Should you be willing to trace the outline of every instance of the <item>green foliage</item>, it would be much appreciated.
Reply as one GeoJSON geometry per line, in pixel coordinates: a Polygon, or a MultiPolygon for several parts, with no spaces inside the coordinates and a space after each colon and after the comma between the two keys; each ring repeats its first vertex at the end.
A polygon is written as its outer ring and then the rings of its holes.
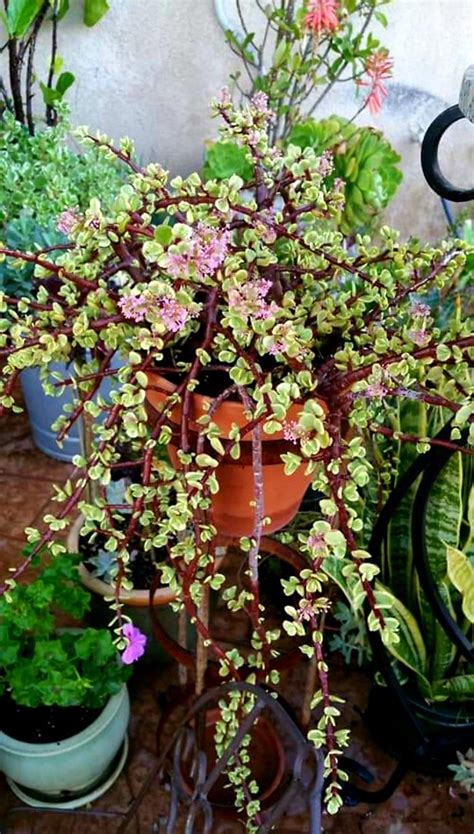
{"type": "Polygon", "coordinates": [[[202,176],[206,179],[224,180],[234,175],[240,176],[245,183],[253,178],[253,170],[249,159],[244,149],[233,143],[229,142],[216,142],[207,147],[202,176]]]}
{"type": "MultiPolygon", "coordinates": [[[[48,394],[56,390],[47,375],[52,363],[90,350],[77,375],[80,391],[74,391],[74,411],[61,417],[56,427],[67,433],[84,412],[92,417],[86,453],[75,460],[80,478],[58,489],[56,514],[44,517],[50,531],[64,530],[75,507],[84,517],[82,536],[100,536],[101,548],[116,555],[115,597],[131,587],[131,564],[137,536],[144,553],[163,547],[167,557],[159,566],[161,585],[173,592],[175,610],[184,608],[193,622],[199,621],[205,586],[217,587],[215,538],[221,465],[252,453],[254,526],[241,540],[243,588],[226,588],[222,595],[230,613],[241,612],[251,620],[251,651],[220,649],[211,633],[208,647],[220,660],[220,675],[275,684],[272,660],[280,629],[266,627],[263,597],[258,601],[260,542],[266,531],[262,460],[265,441],[278,436],[278,455],[288,477],[288,494],[292,496],[292,473],[305,474],[318,498],[320,514],[303,528],[285,532],[305,563],[298,575],[282,583],[284,594],[293,597],[281,625],[306,657],[315,659],[316,682],[310,739],[325,750],[326,805],[333,813],[341,802],[338,757],[348,742],[347,731],[338,728],[340,699],[330,691],[323,633],[336,582],[357,615],[369,604],[368,628],[380,633],[388,649],[409,658],[414,677],[429,681],[431,646],[408,600],[400,599],[367,551],[366,506],[361,499],[377,475],[371,452],[380,437],[395,450],[409,442],[418,453],[431,445],[432,426],[420,435],[401,436],[394,403],[445,403],[454,415],[452,445],[470,427],[470,444],[474,443],[472,411],[468,396],[472,324],[461,315],[441,332],[421,304],[432,287],[449,292],[471,251],[467,243],[450,241],[435,247],[400,241],[395,231],[382,226],[378,245],[367,236],[356,236],[357,252],[348,251],[345,236],[334,228],[343,202],[340,190],[327,181],[327,159],[293,144],[275,148],[268,136],[269,113],[262,99],[237,110],[228,99],[215,104],[224,122],[219,141],[240,146],[256,174],[251,184],[237,176],[204,182],[197,173],[170,181],[161,164],[140,166],[131,159],[131,143],[124,139],[116,151],[107,136],[83,137],[88,146],[99,145],[107,159],[116,156],[129,161],[130,177],[108,208],[95,199],[73,224],[69,247],[52,260],[47,252],[36,258],[36,279],[55,274],[58,289],[53,295],[41,284],[34,300],[15,304],[0,294],[0,350],[4,359],[0,409],[15,409],[15,379],[24,367],[40,367],[48,394]],[[118,508],[107,499],[107,490],[120,459],[119,448],[131,449],[127,460],[141,463],[118,508]],[[120,359],[119,384],[109,404],[93,397],[115,360],[120,359]],[[222,428],[220,406],[228,398],[241,420],[222,428]],[[156,455],[166,444],[170,462],[156,455]],[[161,382],[151,375],[152,367],[166,376],[161,382]],[[89,486],[98,486],[95,500],[86,493],[89,486]]],[[[42,547],[43,533],[30,528],[25,532],[34,552],[42,547]]],[[[19,567],[3,582],[6,595],[14,590],[19,567]]],[[[460,692],[470,671],[461,669],[455,685],[460,692]]],[[[472,538],[461,522],[462,550],[472,538]]],[[[118,649],[126,640],[117,627],[118,649]]],[[[455,494],[465,496],[464,484],[455,494]]]]}
{"type": "MultiPolygon", "coordinates": [[[[28,126],[28,130],[32,135],[35,131],[30,105],[34,92],[34,83],[39,83],[46,109],[46,120],[49,125],[55,124],[55,114],[57,105],[61,103],[67,91],[75,81],[74,75],[69,71],[61,72],[63,60],[57,56],[57,26],[70,12],[70,0],[8,0],[5,12],[0,12],[0,18],[7,35],[7,42],[3,45],[2,50],[8,45],[9,75],[11,86],[11,101],[5,90],[3,96],[6,107],[12,111],[20,122],[28,126]],[[52,43],[51,47],[50,66],[47,83],[43,82],[36,77],[32,63],[37,39],[40,32],[45,25],[51,23],[52,43]],[[25,88],[25,99],[22,98],[22,88],[25,88]],[[27,77],[23,77],[28,64],[27,77]]],[[[108,0],[83,0],[83,21],[86,26],[93,27],[109,10],[108,0]]]]}
{"type": "Polygon", "coordinates": [[[332,152],[334,164],[333,181],[340,178],[344,184],[345,204],[340,223],[340,230],[347,235],[352,235],[357,231],[372,227],[393,197],[402,179],[402,173],[398,166],[401,159],[381,132],[373,128],[355,126],[347,120],[337,116],[319,121],[309,119],[296,124],[289,133],[288,141],[303,149],[310,147],[319,155],[328,150],[332,152]]]}
{"type": "Polygon", "coordinates": [[[90,596],[80,583],[77,572],[78,557],[67,554],[48,561],[37,578],[27,585],[16,585],[7,597],[0,598],[0,692],[8,691],[16,703],[30,707],[57,705],[63,707],[80,705],[95,708],[101,708],[111,696],[117,693],[129,674],[130,669],[119,662],[112,636],[107,629],[57,630],[58,613],[63,612],[78,620],[84,617],[90,606],[90,596]]]}
{"type": "MultiPolygon", "coordinates": [[[[68,145],[68,123],[64,115],[57,126],[44,129],[33,136],[9,113],[4,113],[0,121],[0,237],[9,247],[23,251],[35,250],[66,242],[66,238],[56,230],[57,217],[66,209],[84,211],[99,190],[105,206],[109,205],[123,183],[123,173],[115,161],[106,159],[93,148],[84,153],[75,152],[68,145]]],[[[32,290],[31,281],[33,270],[32,266],[0,264],[0,288],[15,296],[30,295],[32,290]]]]}
{"type": "Polygon", "coordinates": [[[236,17],[239,21],[239,31],[227,31],[226,35],[230,48],[241,60],[246,73],[238,71],[231,76],[240,93],[250,100],[256,92],[266,93],[275,118],[268,128],[272,140],[286,139],[292,127],[300,122],[307,112],[311,115],[339,82],[353,82],[355,94],[360,100],[359,112],[367,106],[367,98],[370,87],[366,87],[366,74],[369,60],[380,53],[387,54],[380,42],[371,30],[371,24],[376,20],[386,27],[387,21],[381,9],[391,0],[350,0],[336,4],[337,27],[325,27],[316,34],[307,17],[307,4],[302,2],[274,1],[257,4],[262,18],[255,27],[255,15],[247,20],[244,9],[236,0],[236,17]]]}
{"type": "MultiPolygon", "coordinates": [[[[436,618],[422,590],[407,545],[411,538],[412,508],[419,482],[409,492],[409,500],[400,503],[391,521],[381,564],[383,581],[393,592],[391,611],[406,639],[396,646],[388,646],[389,650],[397,661],[416,674],[416,682],[423,697],[436,701],[448,700],[459,701],[474,700],[474,677],[465,661],[458,657],[455,648],[436,618]],[[400,537],[401,529],[406,529],[406,535],[400,537]]],[[[449,460],[431,486],[425,518],[427,560],[430,573],[444,604],[452,616],[467,634],[472,633],[474,584],[472,557],[468,553],[473,534],[472,499],[474,494],[472,461],[456,452],[449,460]]],[[[415,403],[404,410],[405,418],[399,426],[404,433],[413,426],[413,415],[423,413],[423,423],[428,425],[427,408],[423,403],[415,403]]],[[[405,446],[399,460],[399,473],[404,470],[405,446]]]]}

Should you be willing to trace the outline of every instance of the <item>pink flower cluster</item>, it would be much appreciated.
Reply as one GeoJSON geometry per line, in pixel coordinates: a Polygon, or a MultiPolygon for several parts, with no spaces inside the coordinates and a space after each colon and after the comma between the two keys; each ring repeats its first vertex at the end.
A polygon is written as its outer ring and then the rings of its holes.
{"type": "Polygon", "coordinates": [[[155,297],[144,293],[142,294],[126,296],[119,301],[119,306],[125,318],[132,320],[138,323],[144,321],[147,310],[157,312],[162,322],[168,331],[174,333],[180,331],[194,314],[190,310],[180,303],[173,297],[165,296],[155,297]]]}
{"type": "Polygon", "coordinates": [[[141,322],[144,320],[146,312],[149,307],[149,302],[145,294],[133,295],[134,294],[123,297],[119,302],[119,306],[125,318],[137,322],[141,322]]]}
{"type": "Polygon", "coordinates": [[[194,267],[200,277],[207,277],[213,275],[223,264],[227,255],[231,237],[231,233],[227,230],[224,231],[199,223],[193,233],[188,251],[183,253],[175,252],[168,252],[167,269],[170,275],[175,278],[187,278],[191,271],[194,267]]]}
{"type": "Polygon", "coordinates": [[[325,32],[334,32],[339,26],[339,20],[337,14],[337,10],[339,6],[338,0],[309,0],[307,9],[307,13],[304,19],[304,25],[318,36],[325,32]]]}
{"type": "Polygon", "coordinates": [[[334,168],[334,164],[333,155],[331,151],[327,150],[328,151],[324,151],[319,160],[318,167],[318,173],[324,178],[328,176],[333,172],[334,168]]]}
{"type": "Polygon", "coordinates": [[[271,281],[261,278],[252,280],[237,288],[229,290],[229,307],[239,314],[245,317],[251,316],[256,319],[262,320],[270,318],[278,311],[278,307],[275,302],[269,302],[265,299],[272,285],[271,281]]]}
{"type": "Polygon", "coordinates": [[[283,428],[283,433],[285,440],[295,444],[300,440],[308,439],[308,434],[300,428],[299,424],[295,421],[290,422],[285,424],[283,428]]]}
{"type": "Polygon", "coordinates": [[[57,230],[67,236],[70,234],[75,225],[79,222],[80,218],[78,216],[74,211],[70,209],[66,209],[59,215],[57,219],[56,226],[57,230]]]}
{"type": "Polygon", "coordinates": [[[389,55],[386,50],[381,49],[372,54],[367,60],[365,67],[368,81],[358,81],[359,85],[371,88],[365,102],[373,116],[381,112],[384,98],[389,94],[383,82],[391,77],[393,72],[393,60],[389,55]]]}

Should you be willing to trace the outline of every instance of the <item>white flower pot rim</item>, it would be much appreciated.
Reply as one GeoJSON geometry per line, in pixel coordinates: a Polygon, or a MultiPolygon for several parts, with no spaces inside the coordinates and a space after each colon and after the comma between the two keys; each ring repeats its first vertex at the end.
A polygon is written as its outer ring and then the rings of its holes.
{"type": "Polygon", "coordinates": [[[109,698],[101,712],[94,721],[80,732],[59,741],[46,743],[23,742],[3,732],[0,732],[0,750],[12,752],[19,756],[23,755],[28,758],[42,757],[46,754],[51,757],[63,754],[65,747],[76,749],[87,744],[106,728],[114,718],[124,699],[128,699],[127,684],[123,684],[119,692],[109,698]]]}

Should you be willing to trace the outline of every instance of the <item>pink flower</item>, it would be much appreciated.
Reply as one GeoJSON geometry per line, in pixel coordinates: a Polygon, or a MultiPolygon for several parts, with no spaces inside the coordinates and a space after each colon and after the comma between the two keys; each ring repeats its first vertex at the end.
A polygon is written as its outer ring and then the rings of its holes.
{"type": "Polygon", "coordinates": [[[176,332],[181,331],[192,315],[190,311],[173,298],[162,297],[159,302],[161,319],[169,332],[176,332]]]}
{"type": "Polygon", "coordinates": [[[147,641],[147,637],[136,627],[131,623],[126,623],[122,629],[122,636],[129,642],[122,654],[122,662],[128,666],[136,661],[144,654],[147,641]]]}
{"type": "Polygon", "coordinates": [[[334,168],[333,153],[330,150],[324,151],[319,160],[318,165],[318,173],[324,178],[331,174],[334,168]]]}
{"type": "Polygon", "coordinates": [[[187,277],[189,273],[189,259],[187,255],[181,253],[171,252],[168,251],[167,256],[167,271],[172,277],[177,278],[187,277]]]}
{"type": "Polygon", "coordinates": [[[129,295],[122,298],[119,302],[119,306],[125,318],[139,322],[143,322],[148,305],[147,300],[144,295],[129,295]]]}
{"type": "Polygon", "coordinates": [[[198,271],[201,276],[206,276],[214,274],[224,263],[228,250],[231,235],[228,230],[223,231],[207,226],[203,223],[199,223],[197,229],[197,238],[195,244],[195,260],[198,271]]]}
{"type": "Polygon", "coordinates": [[[411,302],[410,313],[413,317],[420,317],[425,318],[431,315],[431,310],[429,305],[416,298],[415,296],[411,296],[410,299],[411,302]]]}
{"type": "Polygon", "coordinates": [[[59,215],[57,219],[56,226],[57,230],[67,236],[68,236],[74,227],[79,221],[80,219],[76,213],[70,209],[67,209],[59,215]]]}
{"type": "Polygon", "coordinates": [[[252,280],[237,288],[229,290],[229,306],[237,313],[245,317],[251,317],[262,320],[267,319],[275,315],[278,310],[278,306],[273,302],[267,302],[266,297],[272,285],[271,281],[261,278],[252,280]]]}
{"type": "Polygon", "coordinates": [[[325,540],[324,533],[320,532],[312,534],[308,537],[307,544],[311,550],[313,555],[318,558],[321,557],[326,556],[328,552],[328,548],[325,540]]]}
{"type": "Polygon", "coordinates": [[[424,347],[430,342],[431,338],[431,334],[424,328],[412,328],[408,333],[408,337],[419,347],[424,347]]]}
{"type": "Polygon", "coordinates": [[[333,32],[339,27],[339,20],[336,13],[339,5],[338,0],[309,0],[307,13],[304,19],[304,25],[309,29],[319,36],[323,32],[333,32]]]}
{"type": "Polygon", "coordinates": [[[216,272],[224,263],[232,235],[229,231],[207,226],[203,223],[199,223],[193,232],[193,236],[189,241],[189,248],[187,252],[167,252],[167,271],[173,278],[187,278],[192,270],[196,269],[200,277],[208,277],[216,272]]]}
{"type": "Polygon", "coordinates": [[[125,318],[139,322],[143,322],[148,306],[148,301],[144,295],[129,295],[122,298],[119,302],[119,306],[125,318]]]}
{"type": "Polygon", "coordinates": [[[228,87],[224,86],[219,92],[217,100],[219,105],[223,107],[228,107],[232,102],[232,96],[230,91],[228,87]]]}
{"type": "Polygon", "coordinates": [[[389,55],[386,50],[381,49],[374,53],[367,59],[365,67],[368,81],[358,81],[361,86],[369,87],[370,91],[365,101],[365,104],[373,115],[377,115],[382,110],[383,99],[389,94],[383,82],[392,76],[393,68],[393,60],[389,55]]]}

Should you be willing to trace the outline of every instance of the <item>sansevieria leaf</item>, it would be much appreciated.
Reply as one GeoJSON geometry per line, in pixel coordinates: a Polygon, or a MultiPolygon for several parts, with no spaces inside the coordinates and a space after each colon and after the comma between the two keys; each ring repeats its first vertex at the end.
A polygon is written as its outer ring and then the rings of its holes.
{"type": "Polygon", "coordinates": [[[428,563],[432,579],[436,584],[446,577],[447,565],[446,546],[458,547],[463,512],[462,499],[462,462],[460,453],[452,455],[432,484],[426,508],[425,521],[425,538],[428,563]]]}
{"type": "Polygon", "coordinates": [[[447,546],[447,570],[449,579],[462,596],[462,609],[465,617],[470,623],[474,623],[474,567],[468,557],[461,551],[453,547],[447,546]]]}
{"type": "Polygon", "coordinates": [[[466,701],[474,699],[474,674],[456,676],[442,681],[437,681],[432,684],[432,693],[434,700],[466,701]]]}
{"type": "Polygon", "coordinates": [[[427,660],[426,649],[418,623],[411,613],[399,599],[392,594],[390,590],[377,582],[375,586],[377,602],[383,609],[388,611],[389,615],[397,619],[399,642],[387,644],[387,650],[400,662],[425,680],[426,684],[427,660]]]}

